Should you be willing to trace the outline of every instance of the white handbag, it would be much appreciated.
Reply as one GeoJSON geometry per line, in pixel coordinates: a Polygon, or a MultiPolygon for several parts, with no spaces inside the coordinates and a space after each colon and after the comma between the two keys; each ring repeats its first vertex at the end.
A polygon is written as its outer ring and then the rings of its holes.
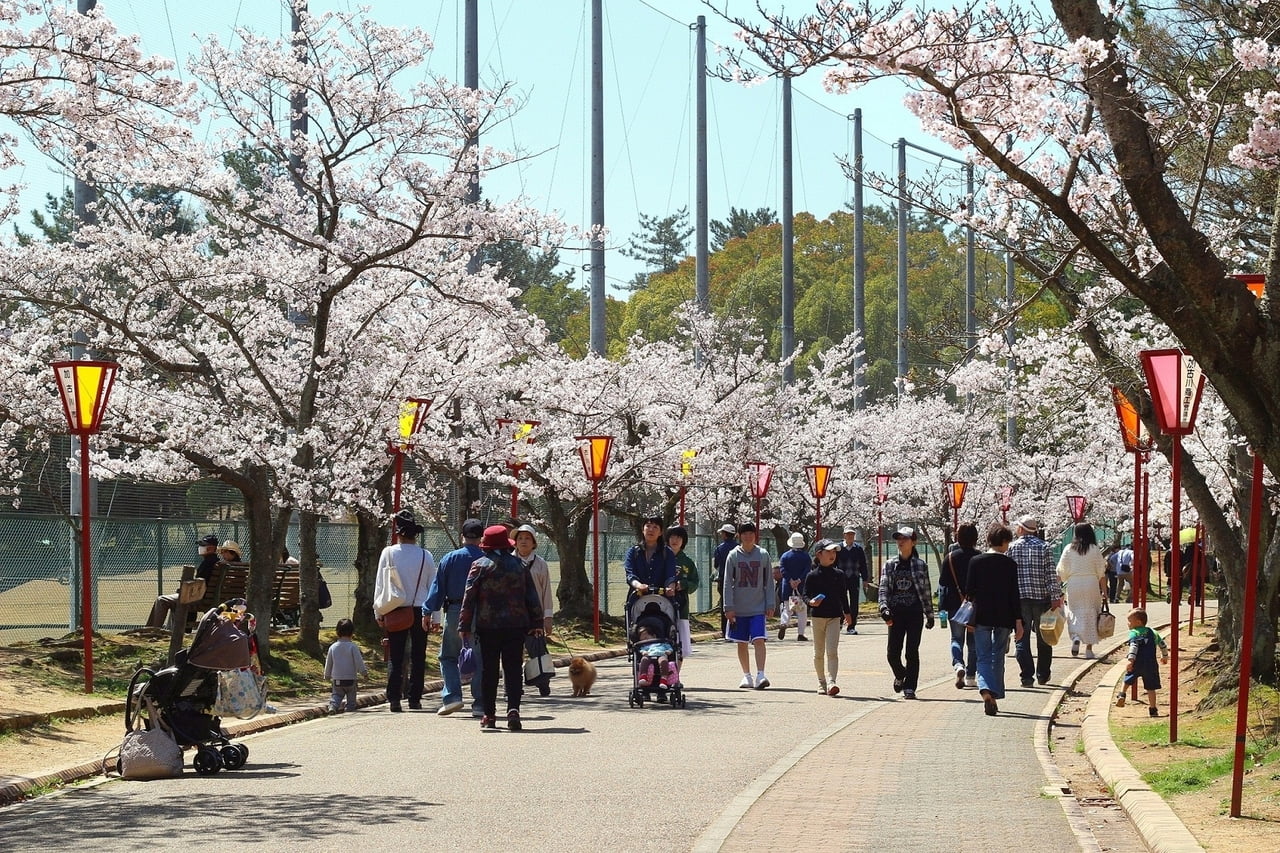
{"type": "Polygon", "coordinates": [[[545,639],[540,643],[541,653],[536,655],[531,655],[524,665],[524,680],[526,684],[535,684],[541,677],[555,677],[555,670],[554,659],[547,649],[545,639]]]}

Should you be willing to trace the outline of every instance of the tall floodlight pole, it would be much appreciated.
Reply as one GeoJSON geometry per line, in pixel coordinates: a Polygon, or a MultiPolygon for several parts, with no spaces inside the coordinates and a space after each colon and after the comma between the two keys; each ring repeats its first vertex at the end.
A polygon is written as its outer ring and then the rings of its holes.
{"type": "Polygon", "coordinates": [[[897,392],[899,399],[904,395],[907,371],[907,348],[906,344],[907,324],[907,246],[906,238],[908,221],[907,212],[907,187],[906,154],[907,143],[905,138],[899,138],[897,146],[898,173],[897,250],[897,392]]]}
{"type": "Polygon", "coordinates": [[[1192,433],[1204,383],[1203,373],[1196,363],[1181,349],[1143,350],[1140,355],[1155,413],[1162,432],[1173,437],[1171,459],[1172,477],[1170,581],[1171,585],[1170,680],[1170,743],[1177,742],[1177,706],[1178,694],[1180,574],[1181,445],[1183,437],[1192,433]]]}
{"type": "MultiPolygon", "coordinates": [[[[790,360],[795,350],[794,326],[793,187],[792,114],[791,77],[785,74],[782,79],[782,258],[781,333],[782,345],[781,354],[784,361],[790,360]]],[[[783,383],[790,386],[794,381],[794,366],[788,361],[783,369],[783,383]]]]}
{"type": "Polygon", "coordinates": [[[1015,303],[1015,289],[1014,258],[1011,250],[1005,252],[1005,308],[1009,317],[1005,332],[1006,343],[1009,353],[1007,360],[1007,395],[1006,442],[1008,447],[1013,448],[1017,443],[1017,432],[1015,395],[1017,366],[1013,351],[1016,341],[1016,331],[1013,310],[1015,303]]]}
{"type": "Polygon", "coordinates": [[[865,404],[866,333],[865,322],[865,252],[864,229],[863,188],[862,113],[860,107],[853,112],[853,196],[854,218],[853,296],[854,314],[854,329],[860,341],[854,353],[854,411],[860,411],[865,404]]]}
{"type": "Polygon", "coordinates": [[[606,317],[605,250],[602,231],[605,223],[604,184],[604,129],[602,0],[591,0],[591,182],[590,295],[590,351],[599,356],[604,356],[606,351],[606,317]]]}
{"type": "Polygon", "coordinates": [[[695,26],[696,38],[695,196],[695,295],[698,308],[704,312],[710,311],[709,292],[709,274],[707,140],[707,83],[706,60],[706,16],[698,16],[695,26]]]}
{"type": "MultiPolygon", "coordinates": [[[[308,103],[306,90],[299,85],[289,95],[290,115],[290,141],[293,146],[298,146],[309,135],[308,103]]],[[[302,18],[308,11],[307,0],[293,0],[291,11],[291,41],[294,58],[300,64],[306,64],[308,58],[307,39],[302,30],[302,18]]],[[[295,188],[300,197],[306,192],[303,176],[305,165],[297,147],[292,147],[288,156],[289,166],[295,188]]]]}
{"type": "MultiPolygon", "coordinates": [[[[965,362],[968,363],[972,358],[977,345],[976,308],[976,267],[975,234],[972,224],[966,226],[966,284],[965,307],[966,349],[965,362]]],[[[971,219],[974,215],[975,194],[974,185],[974,169],[972,163],[965,163],[966,182],[967,211],[971,219]]]]}

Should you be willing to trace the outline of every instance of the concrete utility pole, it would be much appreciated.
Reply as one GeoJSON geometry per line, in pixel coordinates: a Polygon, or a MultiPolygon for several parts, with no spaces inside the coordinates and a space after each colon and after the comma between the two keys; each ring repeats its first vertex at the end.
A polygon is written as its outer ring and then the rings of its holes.
{"type": "MultiPolygon", "coordinates": [[[[290,141],[295,142],[308,136],[309,130],[307,93],[300,88],[290,95],[290,141]]],[[[301,29],[301,16],[307,13],[308,8],[306,0],[295,0],[291,5],[291,43],[294,57],[300,64],[307,64],[307,49],[306,40],[301,29]]],[[[300,154],[291,151],[288,160],[293,182],[299,195],[304,195],[306,190],[303,178],[304,163],[300,154]]]]}
{"type": "Polygon", "coordinates": [[[900,400],[904,394],[908,366],[906,341],[907,327],[907,248],[906,237],[908,220],[907,216],[906,155],[907,141],[901,137],[897,142],[898,178],[897,255],[897,394],[900,400]]]}
{"type": "Polygon", "coordinates": [[[695,298],[699,309],[706,313],[710,310],[709,297],[708,192],[707,165],[707,92],[706,51],[706,16],[698,16],[695,26],[696,34],[696,102],[695,137],[696,158],[695,169],[695,298]]]}
{"type": "Polygon", "coordinates": [[[1008,376],[1007,374],[1008,403],[1006,423],[1006,439],[1008,447],[1013,448],[1017,443],[1017,412],[1014,392],[1016,385],[1017,364],[1011,350],[1016,343],[1016,331],[1013,312],[1016,300],[1014,257],[1012,251],[1006,251],[1005,258],[1006,271],[1005,282],[1005,310],[1009,312],[1009,321],[1005,331],[1006,343],[1011,352],[1007,360],[1008,376]]]}
{"type": "MultiPolygon", "coordinates": [[[[604,187],[604,130],[602,0],[592,0],[591,14],[592,54],[591,83],[591,228],[603,229],[605,222],[604,187]]],[[[590,351],[603,357],[606,352],[606,307],[605,254],[603,238],[597,233],[590,241],[590,351]]]]}
{"type": "Polygon", "coordinates": [[[856,108],[853,113],[854,177],[853,199],[854,211],[854,254],[853,285],[854,329],[861,340],[854,354],[854,407],[857,412],[865,407],[866,331],[865,320],[865,264],[863,180],[862,113],[860,108],[856,108]]]}
{"type": "MultiPolygon", "coordinates": [[[[782,286],[781,355],[784,360],[791,358],[795,347],[794,330],[793,185],[792,158],[792,105],[790,76],[783,76],[782,81],[782,286]]],[[[784,385],[794,384],[794,366],[789,363],[784,367],[783,376],[784,385]]]]}

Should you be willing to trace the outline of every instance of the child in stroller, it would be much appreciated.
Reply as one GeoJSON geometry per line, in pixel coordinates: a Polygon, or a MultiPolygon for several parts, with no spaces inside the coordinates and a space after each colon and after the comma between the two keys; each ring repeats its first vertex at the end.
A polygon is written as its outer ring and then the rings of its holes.
{"type": "Polygon", "coordinates": [[[672,706],[683,707],[685,703],[679,669],[682,658],[675,618],[676,612],[673,604],[663,596],[651,594],[637,598],[627,609],[628,624],[629,656],[633,663],[634,684],[629,700],[629,705],[643,707],[644,701],[655,698],[661,702],[669,701],[672,706]]]}

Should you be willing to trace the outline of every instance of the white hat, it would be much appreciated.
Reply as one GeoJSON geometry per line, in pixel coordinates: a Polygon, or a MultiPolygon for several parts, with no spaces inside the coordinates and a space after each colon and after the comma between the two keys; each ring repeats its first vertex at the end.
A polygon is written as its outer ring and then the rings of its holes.
{"type": "Polygon", "coordinates": [[[726,523],[720,528],[720,532],[726,534],[732,535],[736,535],[737,531],[734,525],[726,523]]]}
{"type": "Polygon", "coordinates": [[[901,526],[893,534],[892,538],[896,540],[901,539],[915,539],[915,532],[913,528],[909,526],[901,526]]]}
{"type": "Polygon", "coordinates": [[[843,534],[849,534],[851,533],[856,535],[857,531],[857,528],[851,525],[845,525],[843,529],[843,534]]]}
{"type": "Polygon", "coordinates": [[[803,535],[797,532],[791,534],[788,540],[788,544],[791,548],[796,549],[804,548],[805,542],[803,535]]]}
{"type": "Polygon", "coordinates": [[[525,524],[516,528],[511,535],[513,540],[517,539],[519,533],[528,533],[533,540],[534,547],[537,548],[537,532],[531,525],[525,524]]]}
{"type": "Polygon", "coordinates": [[[1031,515],[1027,515],[1020,518],[1016,521],[1016,525],[1030,533],[1038,533],[1039,524],[1037,518],[1031,515]]]}

